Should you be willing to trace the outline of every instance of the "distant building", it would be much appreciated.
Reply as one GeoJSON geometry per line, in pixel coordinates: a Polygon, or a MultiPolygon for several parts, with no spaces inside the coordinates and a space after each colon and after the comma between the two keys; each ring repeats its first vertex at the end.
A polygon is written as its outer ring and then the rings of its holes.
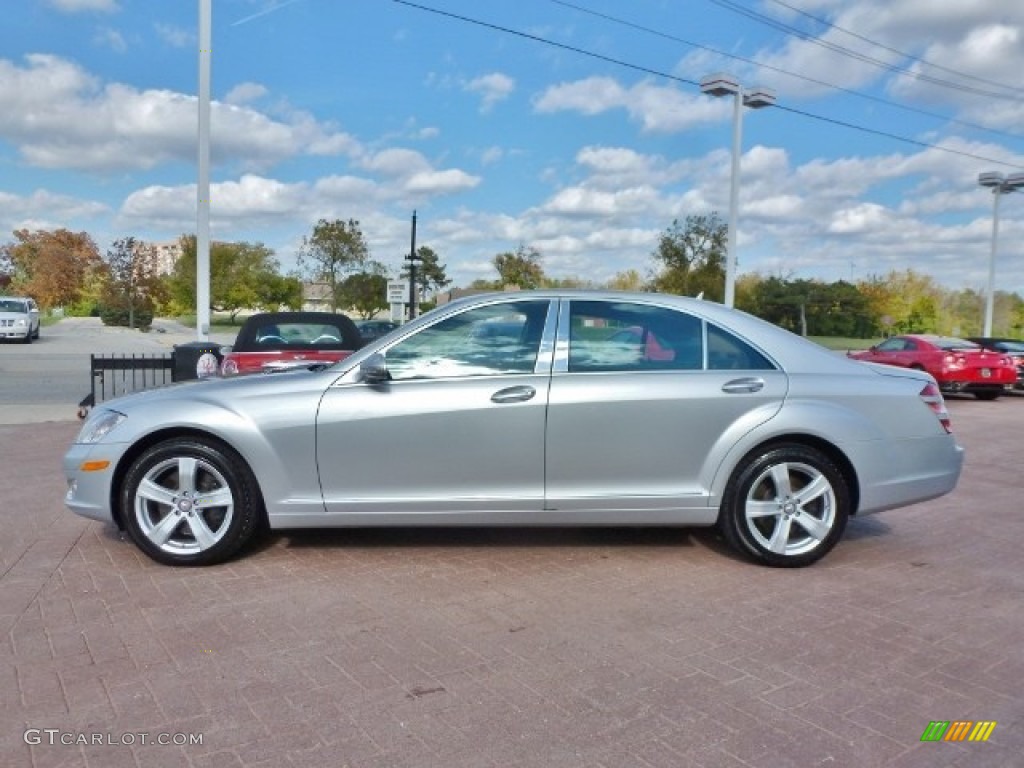
{"type": "Polygon", "coordinates": [[[169,241],[157,242],[136,241],[136,251],[149,257],[146,268],[157,275],[167,275],[172,273],[176,264],[182,253],[181,243],[179,239],[169,241]]]}
{"type": "Polygon", "coordinates": [[[332,307],[330,284],[322,282],[303,282],[303,302],[302,309],[306,311],[331,311],[332,307]]]}

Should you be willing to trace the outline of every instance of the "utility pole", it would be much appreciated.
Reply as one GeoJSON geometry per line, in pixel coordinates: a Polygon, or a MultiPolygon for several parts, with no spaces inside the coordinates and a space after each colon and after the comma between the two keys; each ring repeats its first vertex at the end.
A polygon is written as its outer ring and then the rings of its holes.
{"type": "Polygon", "coordinates": [[[409,320],[416,318],[416,295],[417,291],[416,276],[416,261],[419,258],[416,253],[416,237],[417,217],[415,209],[412,215],[411,238],[411,243],[410,252],[407,258],[409,262],[409,320]]]}

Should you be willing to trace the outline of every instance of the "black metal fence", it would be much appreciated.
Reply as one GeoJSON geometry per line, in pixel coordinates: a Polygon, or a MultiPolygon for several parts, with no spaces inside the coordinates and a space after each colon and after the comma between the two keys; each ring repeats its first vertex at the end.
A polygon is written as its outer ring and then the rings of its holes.
{"type": "Polygon", "coordinates": [[[90,369],[91,385],[90,392],[79,404],[79,417],[84,418],[90,408],[100,402],[125,394],[166,385],[175,381],[174,370],[175,361],[173,354],[129,354],[113,355],[91,354],[90,359],[90,369]]]}

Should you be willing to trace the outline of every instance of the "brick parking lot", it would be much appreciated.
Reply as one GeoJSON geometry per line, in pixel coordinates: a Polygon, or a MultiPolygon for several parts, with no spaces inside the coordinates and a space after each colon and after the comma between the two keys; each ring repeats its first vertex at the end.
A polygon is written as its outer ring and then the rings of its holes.
{"type": "Polygon", "coordinates": [[[5,636],[0,648],[0,764],[12,766],[119,766],[452,768],[754,766],[972,767],[1024,765],[1024,473],[1020,468],[1024,397],[982,403],[969,398],[950,400],[955,431],[969,455],[958,491],[934,502],[853,521],[842,544],[818,566],[800,571],[766,570],[738,560],[706,530],[366,530],[267,535],[240,560],[208,570],[174,569],[153,564],[109,528],[65,512],[59,459],[79,425],[70,421],[0,427],[5,456],[0,481],[0,616],[5,636]],[[922,732],[931,720],[990,720],[998,723],[987,743],[921,743],[922,732]],[[162,734],[200,735],[202,744],[143,745],[162,734]],[[64,745],[95,735],[105,743],[64,745]]]}

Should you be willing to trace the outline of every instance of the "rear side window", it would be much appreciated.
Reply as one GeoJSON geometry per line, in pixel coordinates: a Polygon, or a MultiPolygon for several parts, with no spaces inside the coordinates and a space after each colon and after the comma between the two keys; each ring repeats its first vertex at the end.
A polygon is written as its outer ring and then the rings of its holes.
{"type": "Polygon", "coordinates": [[[621,302],[573,301],[570,308],[570,321],[568,371],[573,372],[671,370],[700,370],[703,366],[702,321],[693,316],[676,310],[621,302]]]}
{"type": "Polygon", "coordinates": [[[708,324],[708,369],[713,370],[771,370],[776,367],[761,353],[749,344],[730,333],[712,324],[708,324]]]}

